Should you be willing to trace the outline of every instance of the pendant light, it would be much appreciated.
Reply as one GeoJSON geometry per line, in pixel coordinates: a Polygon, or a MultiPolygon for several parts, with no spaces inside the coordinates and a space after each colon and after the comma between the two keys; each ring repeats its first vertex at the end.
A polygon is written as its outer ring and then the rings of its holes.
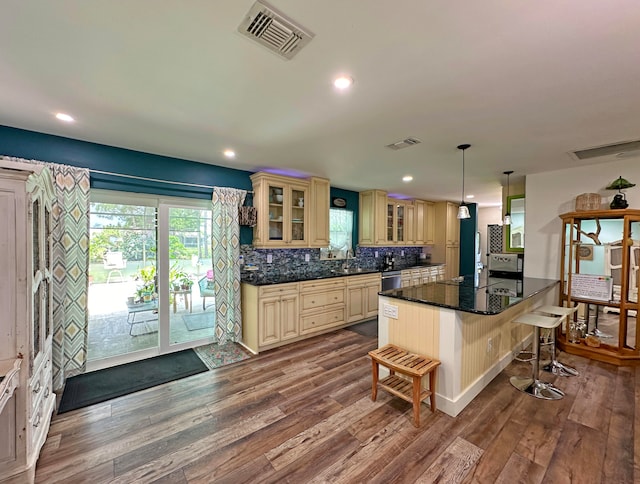
{"type": "Polygon", "coordinates": [[[457,216],[458,219],[467,219],[471,218],[469,210],[464,201],[465,196],[464,195],[465,191],[464,190],[465,161],[465,150],[472,146],[469,144],[462,144],[456,147],[462,151],[462,191],[461,204],[460,204],[457,216]]]}
{"type": "MultiPolygon", "coordinates": [[[[507,175],[507,206],[508,207],[510,191],[510,181],[509,183],[510,176],[513,172],[513,170],[508,170],[510,171],[504,171],[503,174],[507,175]]],[[[511,216],[507,208],[507,211],[506,211],[504,216],[503,223],[505,225],[511,225],[511,216]]]]}

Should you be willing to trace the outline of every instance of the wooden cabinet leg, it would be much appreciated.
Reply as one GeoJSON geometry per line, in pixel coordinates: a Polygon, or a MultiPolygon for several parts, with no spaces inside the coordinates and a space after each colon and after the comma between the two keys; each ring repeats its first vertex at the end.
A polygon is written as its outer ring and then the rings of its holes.
{"type": "Polygon", "coordinates": [[[372,360],[372,395],[371,397],[372,401],[376,401],[377,395],[378,373],[378,364],[376,361],[372,360]]]}

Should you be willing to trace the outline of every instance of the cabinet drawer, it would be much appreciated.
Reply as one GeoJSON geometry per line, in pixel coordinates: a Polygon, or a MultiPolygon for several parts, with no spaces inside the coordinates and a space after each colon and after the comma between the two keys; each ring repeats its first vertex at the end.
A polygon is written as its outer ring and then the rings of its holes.
{"type": "Polygon", "coordinates": [[[10,400],[14,393],[14,392],[18,385],[20,372],[20,368],[22,361],[21,359],[15,359],[17,360],[0,363],[1,373],[4,377],[0,383],[0,414],[2,411],[6,403],[10,400]]]}
{"type": "Polygon", "coordinates": [[[44,398],[48,398],[51,393],[51,385],[52,371],[50,358],[45,358],[34,372],[33,377],[29,380],[28,391],[29,395],[28,399],[30,403],[30,410],[29,415],[31,416],[35,415],[40,401],[44,398]]]}
{"type": "Polygon", "coordinates": [[[368,285],[368,284],[381,281],[381,274],[370,274],[366,275],[351,276],[347,277],[347,287],[362,285],[368,285]]]}
{"type": "Polygon", "coordinates": [[[332,311],[316,313],[312,315],[304,316],[301,319],[301,334],[309,333],[326,328],[341,324],[345,322],[345,313],[344,308],[333,310],[332,311]]]}
{"type": "Polygon", "coordinates": [[[345,287],[345,283],[344,278],[335,278],[337,279],[324,280],[306,281],[300,283],[300,292],[319,292],[328,291],[336,289],[341,289],[345,287]]]}
{"type": "Polygon", "coordinates": [[[259,297],[266,297],[285,294],[297,293],[299,289],[298,283],[288,283],[286,284],[278,284],[267,286],[261,286],[259,289],[259,297]]]}
{"type": "Polygon", "coordinates": [[[301,307],[302,311],[307,311],[335,304],[344,304],[344,289],[337,289],[329,291],[314,293],[301,294],[301,307]]]}

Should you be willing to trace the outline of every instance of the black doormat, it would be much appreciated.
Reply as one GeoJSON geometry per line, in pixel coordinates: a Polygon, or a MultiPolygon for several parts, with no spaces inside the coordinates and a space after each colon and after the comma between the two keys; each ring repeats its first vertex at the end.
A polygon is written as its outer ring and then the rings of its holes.
{"type": "Polygon", "coordinates": [[[352,331],[364,336],[376,338],[378,337],[378,322],[377,318],[371,320],[360,323],[346,327],[345,329],[352,331]]]}
{"type": "Polygon", "coordinates": [[[84,407],[189,376],[208,371],[207,367],[192,349],[187,349],[181,351],[79,375],[67,379],[58,412],[59,414],[84,407]]]}

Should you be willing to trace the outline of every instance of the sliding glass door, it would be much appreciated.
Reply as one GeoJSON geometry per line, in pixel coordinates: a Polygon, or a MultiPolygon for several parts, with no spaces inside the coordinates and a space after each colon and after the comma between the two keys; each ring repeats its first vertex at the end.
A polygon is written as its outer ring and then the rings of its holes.
{"type": "Polygon", "coordinates": [[[208,202],[132,195],[113,192],[95,191],[92,195],[90,226],[90,282],[88,306],[89,320],[88,368],[92,370],[213,342],[215,315],[211,258],[211,213],[208,202]]]}

